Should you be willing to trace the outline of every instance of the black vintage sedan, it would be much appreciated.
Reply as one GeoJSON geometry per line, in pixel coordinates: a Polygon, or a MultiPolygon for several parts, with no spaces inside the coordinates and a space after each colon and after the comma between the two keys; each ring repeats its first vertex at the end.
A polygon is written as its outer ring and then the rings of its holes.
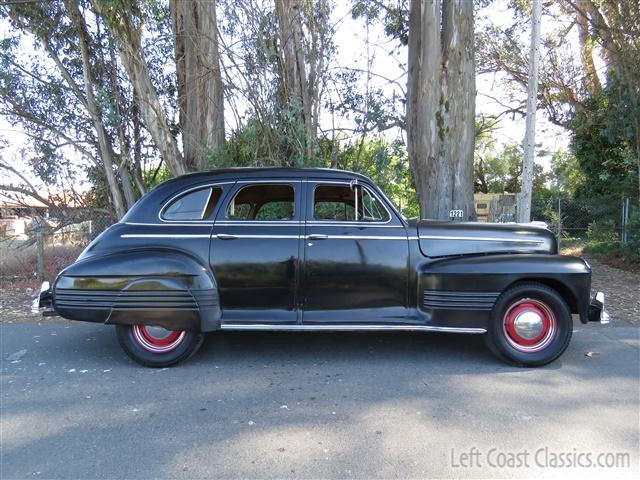
{"type": "Polygon", "coordinates": [[[203,340],[203,333],[220,330],[377,331],[451,332],[483,335],[490,349],[503,360],[526,366],[544,365],[559,357],[568,346],[572,333],[572,312],[583,321],[608,321],[601,292],[590,301],[591,269],[581,258],[558,255],[556,238],[547,228],[531,225],[405,220],[381,190],[366,177],[350,172],[325,169],[224,169],[188,175],[167,181],[143,196],[121,221],[106,230],[88,246],[75,262],[61,272],[50,287],[45,283],[35,306],[73,320],[115,324],[120,345],[133,360],[150,367],[163,367],[183,361],[196,352],[203,340]]]}

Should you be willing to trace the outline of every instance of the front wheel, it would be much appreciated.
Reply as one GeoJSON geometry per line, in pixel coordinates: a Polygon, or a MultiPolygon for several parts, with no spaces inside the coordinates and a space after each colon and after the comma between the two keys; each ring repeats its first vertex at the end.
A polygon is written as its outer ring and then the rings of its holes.
{"type": "Polygon", "coordinates": [[[150,367],[167,367],[178,363],[187,359],[197,351],[203,342],[204,337],[202,333],[174,330],[168,330],[161,327],[142,325],[116,325],[116,333],[118,342],[128,356],[139,364],[150,367]]]}
{"type": "Polygon", "coordinates": [[[531,282],[516,285],[502,293],[496,302],[492,311],[488,331],[485,338],[490,349],[497,357],[510,363],[532,367],[545,365],[557,359],[566,349],[571,338],[573,326],[570,309],[558,292],[545,285],[531,282]]]}

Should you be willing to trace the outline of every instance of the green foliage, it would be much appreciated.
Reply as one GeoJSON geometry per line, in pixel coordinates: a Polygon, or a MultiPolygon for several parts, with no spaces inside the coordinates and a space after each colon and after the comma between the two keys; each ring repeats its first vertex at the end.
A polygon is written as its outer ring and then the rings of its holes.
{"type": "Polygon", "coordinates": [[[398,209],[407,217],[419,217],[419,211],[413,178],[409,165],[406,149],[401,140],[387,142],[382,139],[370,140],[361,140],[345,145],[340,145],[326,139],[320,142],[320,165],[328,167],[332,165],[331,158],[337,168],[354,171],[367,176],[375,182],[395,204],[398,209]]]}
{"type": "Polygon", "coordinates": [[[242,167],[251,166],[270,166],[291,167],[316,166],[317,145],[313,142],[311,151],[315,155],[311,158],[308,157],[306,130],[300,119],[299,111],[300,107],[296,105],[290,105],[286,107],[279,108],[263,117],[262,121],[252,118],[247,121],[242,129],[234,131],[221,149],[211,152],[209,157],[208,168],[220,168],[238,166],[242,167]]]}
{"type": "Polygon", "coordinates": [[[607,220],[601,222],[595,221],[589,226],[587,234],[588,240],[584,248],[585,253],[596,256],[607,257],[622,257],[628,261],[634,263],[640,263],[640,209],[637,209],[631,214],[627,228],[627,241],[625,245],[621,244],[618,232],[613,221],[607,220]]]}
{"type": "MultiPolygon", "coordinates": [[[[516,193],[520,191],[520,179],[522,168],[523,151],[521,146],[515,143],[503,145],[500,150],[496,150],[496,141],[489,135],[484,135],[477,139],[474,163],[475,182],[474,187],[475,192],[488,193],[516,193]]],[[[544,190],[548,176],[541,165],[535,163],[533,189],[535,195],[544,190]]]]}
{"type": "Polygon", "coordinates": [[[577,192],[584,189],[586,182],[586,176],[582,170],[576,157],[571,151],[557,151],[552,154],[551,163],[551,176],[550,174],[551,187],[554,191],[560,193],[564,196],[574,197],[577,192]]]}
{"type": "Polygon", "coordinates": [[[630,196],[638,197],[639,185],[640,145],[638,137],[638,118],[640,118],[640,93],[625,89],[612,78],[601,93],[589,99],[584,110],[575,114],[571,122],[572,133],[571,149],[587,181],[577,189],[577,195],[581,196],[617,194],[619,198],[630,196]]]}
{"type": "Polygon", "coordinates": [[[610,219],[606,219],[601,221],[594,221],[587,227],[587,237],[589,241],[600,243],[614,243],[619,240],[619,236],[617,232],[615,223],[610,219]]]}
{"type": "Polygon", "coordinates": [[[324,138],[319,141],[319,145],[312,158],[306,158],[302,149],[298,149],[298,156],[287,157],[286,148],[291,148],[291,137],[276,129],[266,132],[263,125],[259,122],[250,120],[242,130],[235,132],[225,143],[223,148],[211,154],[209,168],[260,166],[313,167],[337,168],[354,171],[370,177],[386,194],[407,217],[419,216],[419,208],[411,171],[409,166],[407,153],[402,140],[388,142],[382,139],[368,140],[360,139],[354,142],[335,140],[324,138]],[[274,156],[263,140],[266,134],[282,135],[282,147],[279,156],[274,156]]]}
{"type": "Polygon", "coordinates": [[[408,45],[409,27],[409,2],[405,0],[397,1],[359,0],[354,0],[352,6],[351,12],[353,18],[364,18],[369,21],[380,18],[384,27],[385,34],[389,37],[397,40],[400,44],[404,46],[408,45]]]}

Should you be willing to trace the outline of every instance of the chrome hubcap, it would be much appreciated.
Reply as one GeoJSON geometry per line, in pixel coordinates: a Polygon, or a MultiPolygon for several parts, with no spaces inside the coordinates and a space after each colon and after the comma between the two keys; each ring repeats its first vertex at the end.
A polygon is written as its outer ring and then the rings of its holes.
{"type": "Polygon", "coordinates": [[[529,353],[540,351],[547,347],[555,338],[557,330],[557,320],[551,308],[539,299],[523,298],[512,303],[505,313],[503,321],[503,332],[508,343],[518,351],[529,353]]]}
{"type": "Polygon", "coordinates": [[[542,316],[535,312],[531,311],[526,311],[517,315],[514,321],[514,328],[520,337],[530,340],[537,338],[543,330],[543,320],[542,316]]]}
{"type": "Polygon", "coordinates": [[[168,330],[161,327],[141,325],[133,325],[131,328],[134,341],[143,348],[148,351],[154,353],[167,353],[177,348],[182,342],[186,335],[185,331],[168,330]]]}

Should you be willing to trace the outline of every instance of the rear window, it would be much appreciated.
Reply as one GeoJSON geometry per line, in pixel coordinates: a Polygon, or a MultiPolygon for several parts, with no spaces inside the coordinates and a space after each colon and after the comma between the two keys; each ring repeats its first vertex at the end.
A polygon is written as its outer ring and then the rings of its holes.
{"type": "Polygon", "coordinates": [[[161,217],[165,220],[205,220],[209,218],[213,212],[222,194],[222,189],[218,187],[208,187],[189,192],[177,198],[164,208],[161,217]]]}

